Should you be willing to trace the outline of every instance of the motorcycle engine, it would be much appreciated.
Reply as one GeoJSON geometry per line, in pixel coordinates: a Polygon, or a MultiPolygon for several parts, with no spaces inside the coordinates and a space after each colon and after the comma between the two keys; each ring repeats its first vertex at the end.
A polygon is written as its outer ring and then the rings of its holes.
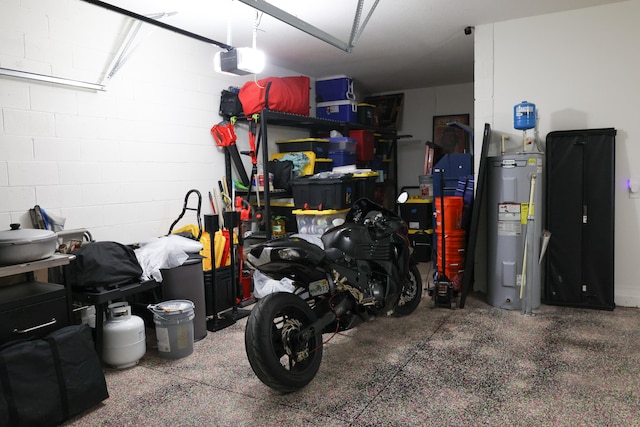
{"type": "Polygon", "coordinates": [[[369,296],[373,298],[376,306],[380,306],[384,305],[384,295],[385,287],[383,283],[379,280],[375,278],[370,278],[368,285],[368,290],[369,296]]]}

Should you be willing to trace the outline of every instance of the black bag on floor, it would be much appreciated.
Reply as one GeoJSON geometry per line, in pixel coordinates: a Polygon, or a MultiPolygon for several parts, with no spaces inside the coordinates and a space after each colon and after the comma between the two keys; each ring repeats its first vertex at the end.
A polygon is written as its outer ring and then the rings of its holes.
{"type": "Polygon", "coordinates": [[[55,331],[42,339],[18,342],[0,351],[0,426],[54,426],[94,406],[109,397],[101,363],[95,350],[90,329],[86,324],[68,326],[55,331]]]}
{"type": "Polygon", "coordinates": [[[108,288],[133,282],[140,280],[143,271],[132,248],[116,242],[103,241],[84,244],[78,249],[71,252],[77,258],[65,267],[67,284],[76,288],[108,288]]]}

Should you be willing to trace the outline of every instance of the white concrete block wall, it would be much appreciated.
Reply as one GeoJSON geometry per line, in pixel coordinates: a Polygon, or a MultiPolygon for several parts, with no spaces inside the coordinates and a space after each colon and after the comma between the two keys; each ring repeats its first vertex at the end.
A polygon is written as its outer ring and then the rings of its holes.
{"type": "MultiPolygon", "coordinates": [[[[525,99],[536,104],[539,114],[540,137],[544,141],[548,131],[608,127],[617,128],[616,146],[615,239],[615,303],[621,306],[640,306],[640,286],[637,279],[637,255],[640,251],[640,199],[630,199],[627,187],[628,178],[640,178],[640,129],[637,124],[638,111],[637,102],[640,96],[637,74],[640,64],[637,45],[640,38],[640,29],[636,22],[640,12],[640,0],[631,0],[608,5],[480,26],[475,30],[476,92],[476,133],[480,132],[485,121],[490,123],[496,132],[511,134],[513,144],[521,140],[521,133],[513,128],[513,106],[525,99]]],[[[478,139],[476,139],[476,150],[480,149],[478,139]]]]}
{"type": "MultiPolygon", "coordinates": [[[[218,114],[220,91],[229,86],[242,86],[250,77],[224,76],[213,72],[212,59],[218,48],[145,24],[139,33],[137,49],[109,82],[105,92],[0,76],[0,229],[7,229],[10,222],[20,222],[25,227],[32,227],[27,210],[38,204],[51,213],[66,218],[66,229],[87,228],[97,240],[113,240],[126,243],[148,240],[164,234],[182,211],[185,195],[191,189],[198,189],[203,195],[202,213],[211,213],[207,194],[225,173],[224,154],[214,143],[208,129],[222,119],[218,114]]],[[[1,0],[0,5],[0,67],[95,83],[100,83],[131,20],[107,10],[76,0],[48,1],[44,0],[12,1],[1,0]]],[[[247,126],[238,123],[238,149],[248,150],[247,126]]],[[[272,67],[258,77],[298,75],[290,71],[272,67]]],[[[182,224],[195,223],[195,215],[188,211],[182,224]]],[[[299,132],[283,131],[284,137],[299,136],[299,132]]],[[[270,132],[270,139],[278,138],[279,132],[270,132]]],[[[196,198],[191,198],[188,206],[195,206],[196,198]]],[[[245,166],[250,174],[248,157],[245,166]]]]}

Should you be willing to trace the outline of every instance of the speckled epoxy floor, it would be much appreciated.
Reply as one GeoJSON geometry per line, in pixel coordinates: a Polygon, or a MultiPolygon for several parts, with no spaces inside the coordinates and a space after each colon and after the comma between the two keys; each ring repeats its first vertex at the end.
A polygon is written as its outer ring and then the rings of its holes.
{"type": "Polygon", "coordinates": [[[414,314],[404,318],[379,318],[333,338],[326,346],[320,372],[304,390],[283,396],[262,384],[252,372],[244,351],[244,319],[195,343],[193,355],[174,361],[159,358],[151,344],[138,366],[123,370],[105,369],[110,399],[65,424],[72,426],[492,426],[640,426],[640,309],[618,308],[611,312],[541,305],[533,318],[487,305],[482,294],[468,296],[464,309],[432,308],[427,295],[414,314]]]}

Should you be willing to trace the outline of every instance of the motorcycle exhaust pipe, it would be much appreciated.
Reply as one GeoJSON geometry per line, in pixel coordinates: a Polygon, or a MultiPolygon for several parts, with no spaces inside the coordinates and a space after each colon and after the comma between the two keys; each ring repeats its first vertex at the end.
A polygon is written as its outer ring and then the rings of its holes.
{"type": "Polygon", "coordinates": [[[324,329],[326,327],[345,313],[354,308],[355,304],[352,298],[346,297],[333,307],[333,310],[326,313],[322,317],[300,331],[299,338],[301,342],[307,342],[319,332],[321,333],[324,329]]]}

